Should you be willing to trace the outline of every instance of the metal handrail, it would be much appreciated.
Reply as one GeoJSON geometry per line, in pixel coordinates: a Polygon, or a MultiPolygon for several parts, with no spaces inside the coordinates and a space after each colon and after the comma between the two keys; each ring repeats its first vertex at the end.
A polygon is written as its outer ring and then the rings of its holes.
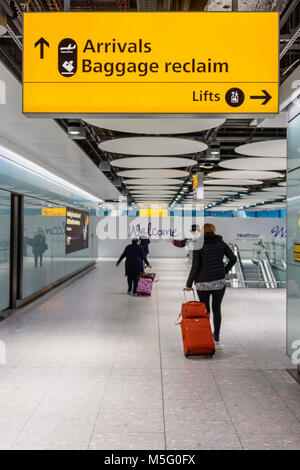
{"type": "Polygon", "coordinates": [[[269,256],[265,247],[263,243],[261,242],[256,245],[254,245],[254,250],[256,246],[256,251],[258,255],[258,260],[254,260],[259,263],[258,264],[261,270],[264,279],[266,283],[266,287],[269,288],[278,288],[275,276],[273,271],[272,268],[269,256]],[[264,259],[261,258],[262,254],[263,254],[264,259]]]}
{"type": "Polygon", "coordinates": [[[241,287],[244,288],[246,287],[245,279],[243,270],[242,265],[239,249],[237,245],[233,243],[229,245],[237,258],[237,262],[234,266],[231,271],[232,274],[236,274],[236,280],[235,278],[231,277],[230,282],[232,287],[236,287],[235,285],[237,279],[238,283],[241,283],[241,287]]]}
{"type": "MultiPolygon", "coordinates": [[[[286,283],[284,280],[276,280],[269,257],[268,252],[285,252],[285,250],[266,250],[263,244],[259,244],[250,249],[241,249],[234,243],[230,243],[229,245],[237,258],[237,264],[231,269],[229,280],[231,287],[237,288],[238,287],[245,288],[252,284],[259,285],[263,285],[269,288],[278,288],[286,283]],[[245,278],[243,262],[240,253],[243,252],[252,252],[252,257],[249,261],[258,266],[264,280],[246,280],[245,278]]],[[[284,271],[285,262],[280,260],[283,266],[284,271]]]]}
{"type": "Polygon", "coordinates": [[[287,269],[287,264],[285,260],[282,259],[280,260],[283,266],[285,272],[287,269]]]}
{"type": "MultiPolygon", "coordinates": [[[[287,251],[285,250],[271,250],[265,249],[266,252],[281,252],[285,253],[287,251]]],[[[251,252],[253,251],[253,247],[252,249],[239,249],[239,252],[251,252]]],[[[229,244],[232,246],[235,244],[229,244]]]]}

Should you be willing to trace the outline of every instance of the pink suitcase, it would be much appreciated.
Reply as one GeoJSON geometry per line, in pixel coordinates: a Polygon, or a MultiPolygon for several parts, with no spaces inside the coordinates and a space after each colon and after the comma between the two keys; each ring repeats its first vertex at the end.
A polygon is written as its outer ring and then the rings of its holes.
{"type": "Polygon", "coordinates": [[[139,281],[138,282],[137,291],[138,295],[150,296],[151,295],[152,287],[152,282],[153,282],[151,278],[140,277],[139,281]]]}

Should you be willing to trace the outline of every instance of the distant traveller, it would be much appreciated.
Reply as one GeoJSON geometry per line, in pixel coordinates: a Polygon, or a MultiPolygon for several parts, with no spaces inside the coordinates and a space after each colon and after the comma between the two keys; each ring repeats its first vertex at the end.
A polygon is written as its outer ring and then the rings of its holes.
{"type": "Polygon", "coordinates": [[[149,253],[149,248],[150,240],[147,234],[146,233],[142,233],[140,237],[140,244],[143,248],[146,255],[146,257],[149,253]]]}
{"type": "Polygon", "coordinates": [[[137,295],[137,290],[138,280],[140,275],[144,270],[143,261],[147,267],[152,268],[148,261],[145,252],[143,248],[139,243],[139,239],[132,239],[132,244],[127,246],[116,264],[117,267],[125,257],[125,276],[127,276],[128,286],[128,294],[137,295]]]}
{"type": "Polygon", "coordinates": [[[207,312],[210,312],[210,296],[212,296],[212,305],[214,329],[214,341],[218,344],[220,340],[221,314],[221,305],[226,289],[226,275],[232,268],[237,261],[236,257],[228,245],[225,243],[220,235],[216,235],[216,227],[212,224],[206,223],[203,228],[204,236],[204,240],[202,248],[193,250],[193,256],[192,265],[186,285],[187,291],[192,290],[192,286],[194,281],[200,302],[206,303],[207,312]],[[225,255],[228,259],[228,263],[224,266],[223,259],[225,255]]]}
{"type": "Polygon", "coordinates": [[[194,250],[199,249],[202,247],[203,243],[203,234],[200,230],[200,228],[198,224],[193,224],[191,227],[190,231],[191,235],[190,237],[186,239],[186,248],[188,251],[187,257],[188,257],[190,261],[192,261],[193,251],[194,250]]]}
{"type": "Polygon", "coordinates": [[[44,252],[48,249],[48,247],[44,233],[41,227],[39,227],[31,242],[33,256],[34,254],[35,267],[38,267],[38,258],[40,262],[40,267],[44,266],[43,265],[43,256],[44,252]]]}

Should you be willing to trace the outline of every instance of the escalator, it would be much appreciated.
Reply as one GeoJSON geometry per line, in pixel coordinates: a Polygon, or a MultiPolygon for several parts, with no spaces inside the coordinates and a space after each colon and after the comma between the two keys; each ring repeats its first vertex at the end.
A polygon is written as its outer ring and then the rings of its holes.
{"type": "Polygon", "coordinates": [[[265,287],[264,283],[264,279],[259,263],[255,263],[250,259],[243,259],[242,262],[242,268],[244,276],[244,280],[246,284],[246,286],[250,288],[254,288],[265,287]]]}
{"type": "MultiPolygon", "coordinates": [[[[228,276],[228,282],[232,288],[278,288],[279,286],[274,273],[265,247],[261,244],[254,245],[251,258],[242,258],[241,251],[236,244],[230,244],[230,246],[237,258],[237,262],[228,276]]],[[[251,250],[242,250],[247,252],[251,250]]]]}

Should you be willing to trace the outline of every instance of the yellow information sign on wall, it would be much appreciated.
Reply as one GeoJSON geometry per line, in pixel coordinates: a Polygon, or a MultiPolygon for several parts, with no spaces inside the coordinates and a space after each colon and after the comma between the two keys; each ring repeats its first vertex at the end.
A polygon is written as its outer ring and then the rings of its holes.
{"type": "Polygon", "coordinates": [[[124,113],[227,114],[278,113],[278,13],[238,12],[164,12],[147,13],[104,12],[63,12],[59,13],[24,13],[23,96],[23,113],[58,115],[124,113]]]}
{"type": "Polygon", "coordinates": [[[294,244],[294,261],[300,262],[300,244],[294,244]]]}
{"type": "Polygon", "coordinates": [[[66,216],[66,208],[61,207],[57,208],[52,208],[46,207],[48,208],[42,208],[42,216],[66,216]]]}

